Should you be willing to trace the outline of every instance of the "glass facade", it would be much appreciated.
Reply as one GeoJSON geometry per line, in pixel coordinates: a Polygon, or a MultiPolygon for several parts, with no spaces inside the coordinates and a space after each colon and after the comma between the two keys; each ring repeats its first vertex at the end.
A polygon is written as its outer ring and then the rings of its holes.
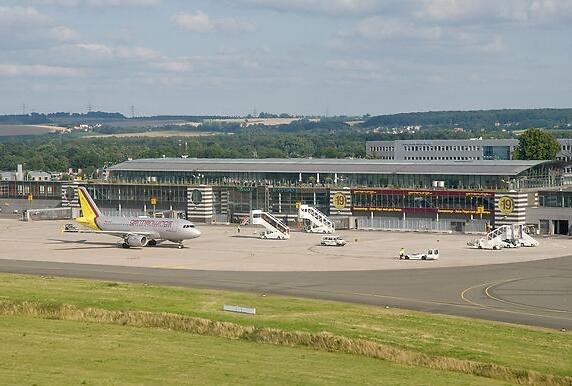
{"type": "Polygon", "coordinates": [[[243,216],[247,214],[252,210],[257,209],[269,211],[275,214],[280,214],[294,216],[298,214],[298,205],[307,204],[315,207],[323,213],[329,214],[329,189],[325,188],[307,188],[285,187],[224,187],[218,186],[213,188],[214,192],[214,206],[215,214],[224,214],[226,206],[228,210],[231,219],[237,216],[243,216]],[[225,204],[223,197],[228,196],[228,200],[225,204]]]}
{"type": "Polygon", "coordinates": [[[510,146],[483,146],[483,160],[511,160],[510,146]]]}
{"type": "Polygon", "coordinates": [[[163,171],[159,172],[139,171],[115,171],[110,176],[110,182],[120,182],[146,184],[193,185],[238,186],[246,187],[269,186],[291,187],[308,186],[339,186],[364,187],[429,188],[433,186],[434,181],[444,181],[444,187],[452,189],[499,189],[505,186],[504,181],[509,177],[497,175],[479,175],[475,174],[463,175],[425,174],[396,174],[350,173],[345,174],[319,173],[319,181],[316,173],[275,173],[253,172],[246,173],[234,172],[179,172],[163,171]]]}
{"type": "Polygon", "coordinates": [[[455,191],[411,190],[402,190],[389,189],[385,190],[352,190],[352,196],[353,212],[415,213],[472,214],[485,215],[494,215],[495,204],[493,192],[455,191]]]}
{"type": "Polygon", "coordinates": [[[133,213],[140,211],[143,215],[145,206],[148,212],[152,210],[161,211],[168,210],[187,211],[187,188],[184,186],[163,186],[112,184],[99,184],[97,185],[85,185],[88,191],[98,206],[117,210],[121,207],[122,211],[127,211],[132,210],[133,213]],[[151,205],[151,198],[156,197],[156,206],[151,205]]]}
{"type": "Polygon", "coordinates": [[[572,192],[566,191],[547,191],[543,192],[538,192],[539,206],[544,207],[572,208],[572,192]]]}

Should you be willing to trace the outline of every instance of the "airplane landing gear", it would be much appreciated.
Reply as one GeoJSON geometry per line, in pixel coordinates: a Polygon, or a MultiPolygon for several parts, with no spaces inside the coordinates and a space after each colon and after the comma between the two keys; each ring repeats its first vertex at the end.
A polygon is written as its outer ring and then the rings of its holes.
{"type": "Polygon", "coordinates": [[[147,245],[153,247],[157,245],[157,241],[152,239],[148,241],[147,245]]]}
{"type": "Polygon", "coordinates": [[[182,249],[184,247],[182,242],[178,243],[178,249],[182,249]]]}
{"type": "Polygon", "coordinates": [[[127,242],[123,242],[121,245],[122,248],[126,249],[130,248],[129,244],[127,242]]]}

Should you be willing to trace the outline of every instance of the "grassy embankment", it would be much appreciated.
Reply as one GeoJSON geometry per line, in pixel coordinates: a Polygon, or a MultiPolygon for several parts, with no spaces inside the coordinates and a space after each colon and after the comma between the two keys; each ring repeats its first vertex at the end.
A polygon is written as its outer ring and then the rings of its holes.
{"type": "Polygon", "coordinates": [[[210,382],[214,384],[237,382],[242,383],[297,382],[306,384],[355,383],[384,383],[475,384],[504,382],[538,384],[572,384],[572,340],[568,334],[548,330],[366,306],[258,295],[117,283],[0,274],[0,342],[0,378],[45,383],[59,383],[64,380],[74,383],[81,379],[89,383],[107,383],[97,376],[136,383],[157,382],[162,379],[210,382]],[[222,304],[236,304],[258,308],[256,316],[222,312],[222,304]]]}

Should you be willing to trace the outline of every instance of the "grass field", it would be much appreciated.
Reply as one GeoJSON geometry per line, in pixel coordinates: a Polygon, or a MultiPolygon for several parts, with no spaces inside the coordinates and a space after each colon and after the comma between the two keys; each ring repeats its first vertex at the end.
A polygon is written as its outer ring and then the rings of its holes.
{"type": "MultiPolygon", "coordinates": [[[[241,383],[254,384],[260,372],[265,378],[258,384],[277,383],[292,383],[291,379],[301,379],[300,384],[378,383],[379,378],[388,384],[485,384],[493,381],[482,377],[474,377],[457,372],[426,369],[437,363],[447,365],[469,361],[480,368],[499,366],[528,380],[531,372],[550,376],[546,384],[572,384],[572,363],[572,340],[569,334],[550,330],[367,306],[260,295],[59,278],[0,274],[0,301],[25,302],[56,305],[67,304],[84,309],[91,307],[111,311],[146,311],[154,313],[168,312],[189,317],[228,322],[234,326],[259,329],[257,339],[244,339],[244,334],[235,339],[165,330],[160,328],[146,328],[57,320],[47,320],[3,315],[0,325],[0,339],[2,343],[0,358],[0,379],[15,379],[25,374],[32,374],[29,384],[36,383],[39,377],[49,375],[50,383],[58,383],[63,374],[75,374],[74,383],[83,377],[89,383],[96,381],[99,368],[110,379],[120,379],[126,370],[120,367],[128,362],[133,369],[125,383],[158,383],[152,376],[164,366],[174,368],[196,366],[201,369],[193,372],[201,381],[214,380],[211,384],[237,383],[218,374],[200,355],[214,357],[229,377],[239,377],[241,383]],[[327,343],[316,350],[311,350],[312,344],[297,344],[295,331],[315,338],[327,331],[330,342],[344,338],[350,348],[363,342],[379,345],[384,350],[394,350],[397,354],[390,361],[368,358],[364,355],[329,353],[327,343]],[[101,357],[101,365],[84,361],[76,368],[70,365],[57,373],[45,373],[51,359],[42,355],[31,355],[37,363],[36,367],[18,370],[17,364],[25,365],[15,353],[33,350],[32,340],[43,350],[58,352],[62,365],[81,357],[80,351],[85,350],[88,357],[101,357]],[[223,304],[234,304],[257,308],[257,316],[222,312],[223,304]],[[111,350],[115,345],[132,346],[134,350],[111,350]],[[422,366],[408,367],[408,358],[417,358],[412,361],[422,366]],[[271,328],[273,339],[262,336],[271,328]],[[149,364],[150,358],[160,358],[155,365],[149,364]],[[105,353],[118,358],[106,360],[105,353]],[[262,340],[273,344],[260,344],[262,340]]],[[[495,379],[508,380],[495,372],[488,372],[495,379]]]]}
{"type": "Polygon", "coordinates": [[[52,132],[65,130],[65,128],[55,126],[39,125],[4,125],[0,124],[0,136],[3,136],[40,135],[52,132]]]}
{"type": "Polygon", "coordinates": [[[12,317],[2,317],[0,321],[0,339],[2,346],[0,353],[0,378],[3,384],[39,384],[78,385],[84,383],[90,385],[135,384],[265,385],[274,384],[322,385],[374,384],[501,385],[498,381],[434,370],[416,368],[348,354],[329,353],[303,348],[282,347],[157,329],[131,328],[120,326],[12,317]]]}

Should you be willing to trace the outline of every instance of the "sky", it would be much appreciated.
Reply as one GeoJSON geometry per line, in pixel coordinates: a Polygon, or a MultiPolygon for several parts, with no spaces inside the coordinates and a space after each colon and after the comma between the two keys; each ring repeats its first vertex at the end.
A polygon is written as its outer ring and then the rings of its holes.
{"type": "Polygon", "coordinates": [[[373,115],[415,111],[563,107],[572,107],[572,0],[90,0],[0,0],[0,114],[17,114],[35,112],[85,112],[89,109],[122,113],[130,117],[132,105],[136,115],[241,115],[263,112],[309,115],[373,115]]]}

